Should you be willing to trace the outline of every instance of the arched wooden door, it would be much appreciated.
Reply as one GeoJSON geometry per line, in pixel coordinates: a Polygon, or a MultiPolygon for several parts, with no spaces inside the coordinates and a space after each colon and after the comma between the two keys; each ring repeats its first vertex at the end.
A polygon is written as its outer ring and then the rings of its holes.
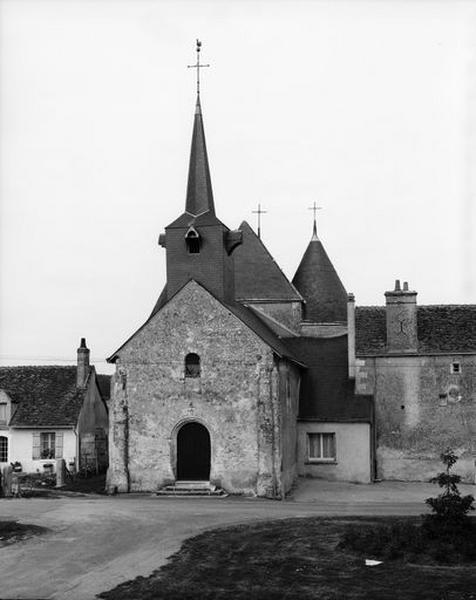
{"type": "Polygon", "coordinates": [[[210,436],[208,430],[204,426],[197,422],[190,422],[183,425],[178,432],[177,437],[177,480],[183,480],[196,481],[209,480],[210,472],[210,436]]]}

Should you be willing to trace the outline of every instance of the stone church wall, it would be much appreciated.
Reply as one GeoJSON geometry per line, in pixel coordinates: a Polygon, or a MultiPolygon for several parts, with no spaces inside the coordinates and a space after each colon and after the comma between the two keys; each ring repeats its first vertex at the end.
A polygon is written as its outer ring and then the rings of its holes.
{"type": "Polygon", "coordinates": [[[441,470],[439,454],[449,446],[461,457],[455,468],[466,482],[474,483],[476,475],[475,461],[476,457],[476,355],[440,355],[361,357],[357,362],[357,393],[370,393],[375,395],[377,443],[376,453],[378,478],[400,480],[427,480],[441,470]],[[454,363],[459,363],[460,372],[452,372],[454,363]]]}
{"type": "Polygon", "coordinates": [[[280,467],[281,459],[276,431],[279,415],[277,367],[271,350],[263,341],[197,283],[191,281],[118,352],[111,405],[113,428],[110,435],[110,467],[108,475],[108,488],[117,487],[119,491],[151,491],[176,479],[176,438],[181,425],[189,421],[197,421],[208,429],[211,441],[211,481],[233,493],[256,494],[263,496],[275,496],[281,493],[280,467]],[[190,352],[200,355],[201,376],[197,378],[184,377],[184,358],[190,352]]]}

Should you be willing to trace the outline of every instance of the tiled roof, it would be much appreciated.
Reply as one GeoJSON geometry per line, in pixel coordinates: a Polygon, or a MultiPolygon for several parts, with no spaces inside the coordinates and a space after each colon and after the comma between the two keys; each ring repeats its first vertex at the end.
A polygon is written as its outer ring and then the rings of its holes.
{"type": "Polygon", "coordinates": [[[349,422],[370,422],[372,418],[372,402],[370,396],[359,396],[354,394],[353,383],[348,377],[347,335],[331,338],[322,338],[306,337],[286,339],[286,343],[294,353],[296,357],[309,367],[303,371],[302,376],[299,417],[303,419],[314,419],[326,421],[349,422]]]}
{"type": "Polygon", "coordinates": [[[21,366],[17,367],[0,367],[0,389],[4,389],[17,406],[10,423],[11,426],[35,427],[75,426],[77,423],[85,392],[76,388],[76,366],[21,366]]]}
{"type": "MultiPolygon", "coordinates": [[[[417,307],[418,347],[418,353],[447,353],[476,352],[476,305],[423,305],[417,307]]],[[[386,346],[386,319],[384,306],[364,306],[356,308],[356,354],[381,354],[385,352],[386,346]]]]}
{"type": "Polygon", "coordinates": [[[247,300],[253,300],[264,301],[268,300],[281,301],[301,301],[302,297],[293,285],[288,280],[262,242],[254,232],[248,223],[244,220],[239,229],[243,232],[242,244],[236,247],[233,253],[235,276],[235,298],[240,301],[247,300]]]}
{"type": "Polygon", "coordinates": [[[293,284],[302,295],[306,301],[304,313],[305,320],[316,323],[347,322],[347,293],[322,244],[318,239],[313,237],[306,250],[299,266],[293,279],[293,284]]]}

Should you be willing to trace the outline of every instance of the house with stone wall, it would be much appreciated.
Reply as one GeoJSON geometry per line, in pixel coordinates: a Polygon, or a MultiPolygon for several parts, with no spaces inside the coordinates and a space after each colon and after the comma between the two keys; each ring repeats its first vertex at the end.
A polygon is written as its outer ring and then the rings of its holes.
{"type": "Polygon", "coordinates": [[[108,413],[106,404],[110,377],[97,375],[94,367],[89,364],[89,351],[83,338],[77,352],[77,366],[28,366],[0,367],[0,467],[18,462],[23,472],[32,473],[54,472],[56,465],[56,460],[62,458],[70,470],[89,469],[106,470],[108,463],[107,449],[108,413]]]}
{"type": "Polygon", "coordinates": [[[375,400],[376,436],[376,476],[380,479],[415,480],[427,480],[440,469],[439,454],[447,448],[452,448],[460,458],[455,468],[467,483],[475,483],[476,476],[476,305],[443,305],[417,306],[417,293],[397,280],[394,289],[385,293],[386,306],[362,306],[355,309],[355,356],[356,388],[359,393],[372,394],[375,400]]]}

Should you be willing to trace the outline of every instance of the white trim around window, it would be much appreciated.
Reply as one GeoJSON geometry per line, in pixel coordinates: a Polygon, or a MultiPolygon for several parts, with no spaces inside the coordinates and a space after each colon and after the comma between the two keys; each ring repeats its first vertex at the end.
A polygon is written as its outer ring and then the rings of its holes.
{"type": "Polygon", "coordinates": [[[307,456],[308,462],[317,463],[335,463],[337,458],[336,449],[336,434],[333,432],[330,433],[326,432],[311,432],[307,434],[307,450],[308,448],[307,456]]]}

